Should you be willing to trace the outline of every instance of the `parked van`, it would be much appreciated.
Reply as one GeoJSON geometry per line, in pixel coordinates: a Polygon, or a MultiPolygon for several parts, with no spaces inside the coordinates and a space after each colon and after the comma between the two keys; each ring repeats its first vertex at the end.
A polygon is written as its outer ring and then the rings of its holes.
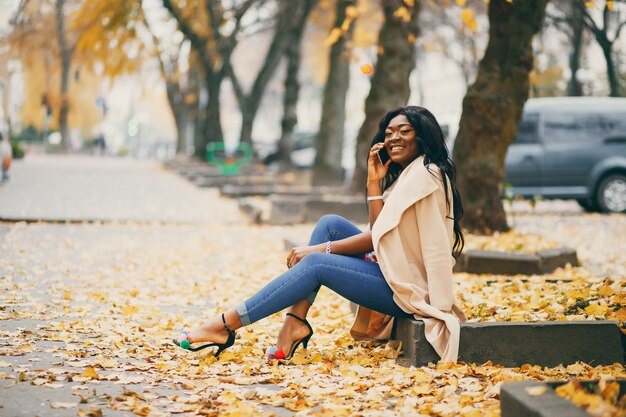
{"type": "Polygon", "coordinates": [[[590,97],[558,97],[550,98],[529,99],[525,106],[517,137],[509,147],[506,157],[506,183],[510,185],[513,194],[528,197],[541,196],[545,198],[576,199],[586,211],[626,212],[626,98],[590,97]]]}

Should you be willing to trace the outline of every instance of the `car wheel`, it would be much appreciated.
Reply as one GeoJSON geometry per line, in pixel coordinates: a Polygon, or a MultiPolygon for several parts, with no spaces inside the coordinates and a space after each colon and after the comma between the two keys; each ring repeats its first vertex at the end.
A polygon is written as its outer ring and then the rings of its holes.
{"type": "Polygon", "coordinates": [[[580,198],[576,200],[577,202],[585,211],[590,212],[594,212],[598,211],[597,205],[595,203],[591,198],[580,198]]]}
{"type": "Polygon", "coordinates": [[[608,176],[601,181],[597,189],[596,198],[597,203],[601,211],[608,212],[626,212],[626,176],[618,174],[608,176]]]}

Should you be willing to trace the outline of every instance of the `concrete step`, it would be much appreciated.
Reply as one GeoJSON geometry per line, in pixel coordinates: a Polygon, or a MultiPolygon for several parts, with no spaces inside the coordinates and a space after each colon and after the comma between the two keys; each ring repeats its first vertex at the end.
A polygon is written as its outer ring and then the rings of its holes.
{"type": "MultiPolygon", "coordinates": [[[[465,323],[461,325],[461,336],[459,354],[459,360],[474,363],[484,363],[490,360],[495,364],[513,367],[529,364],[552,367],[561,364],[566,365],[580,361],[596,365],[606,365],[624,362],[624,350],[621,332],[616,321],[551,321],[549,322],[489,322],[465,323]]],[[[408,366],[422,366],[438,361],[439,357],[425,338],[424,323],[420,320],[398,319],[395,336],[402,341],[404,354],[398,359],[401,364],[408,366]]]]}
{"type": "MultiPolygon", "coordinates": [[[[555,393],[554,389],[567,381],[555,382],[525,381],[516,382],[503,384],[500,392],[501,412],[502,417],[587,417],[591,416],[585,410],[577,406],[568,400],[555,393]],[[538,395],[530,395],[527,389],[545,389],[545,393],[538,395]]],[[[623,395],[626,390],[626,381],[622,380],[618,380],[620,387],[620,394],[623,395]]],[[[583,381],[585,384],[599,381],[583,381]]]]}
{"type": "Polygon", "coordinates": [[[479,250],[465,250],[454,267],[454,272],[465,272],[479,274],[492,274],[515,275],[519,274],[528,275],[545,274],[553,271],[559,267],[563,267],[569,264],[572,266],[579,266],[576,250],[564,247],[554,249],[539,251],[534,254],[509,253],[503,252],[479,250]]]}

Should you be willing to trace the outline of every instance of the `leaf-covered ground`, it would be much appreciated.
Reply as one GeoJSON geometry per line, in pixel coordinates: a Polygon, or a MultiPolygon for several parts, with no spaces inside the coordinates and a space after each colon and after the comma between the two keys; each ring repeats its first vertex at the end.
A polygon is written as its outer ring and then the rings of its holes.
{"type": "MultiPolygon", "coordinates": [[[[263,349],[273,344],[282,320],[281,313],[239,331],[237,343],[216,361],[209,352],[190,353],[177,348],[168,341],[180,329],[191,327],[247,297],[284,269],[283,236],[306,236],[312,226],[284,227],[261,227],[242,224],[214,225],[108,224],[63,225],[43,224],[7,224],[0,239],[0,399],[7,412],[21,406],[26,415],[182,415],[233,416],[266,415],[382,416],[397,415],[482,416],[499,415],[499,387],[503,382],[521,380],[625,378],[626,370],[622,365],[596,367],[583,363],[546,369],[529,364],[516,369],[484,364],[448,364],[418,368],[403,368],[394,362],[399,346],[353,342],[348,333],[352,317],[348,302],[323,288],[309,317],[316,332],[307,351],[302,351],[288,366],[264,359],[263,349]]],[[[588,267],[560,269],[547,276],[513,277],[456,274],[457,297],[471,320],[551,320],[624,319],[624,244],[625,224],[622,216],[584,216],[576,221],[588,222],[587,231],[603,235],[603,245],[591,237],[578,244],[588,267]],[[607,269],[607,250],[614,259],[607,269]]],[[[548,216],[516,219],[520,229],[530,232],[548,216]]],[[[568,232],[562,232],[551,240],[568,239],[568,232]]],[[[510,245],[506,237],[501,237],[500,247],[510,245]]]]}

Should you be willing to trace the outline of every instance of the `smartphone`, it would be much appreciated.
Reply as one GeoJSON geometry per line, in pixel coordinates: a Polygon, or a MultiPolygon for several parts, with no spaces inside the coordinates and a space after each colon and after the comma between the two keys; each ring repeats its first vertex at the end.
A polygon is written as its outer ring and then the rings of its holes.
{"type": "Polygon", "coordinates": [[[390,158],[388,153],[385,147],[384,147],[380,149],[378,153],[378,157],[382,165],[385,165],[390,158]]]}

